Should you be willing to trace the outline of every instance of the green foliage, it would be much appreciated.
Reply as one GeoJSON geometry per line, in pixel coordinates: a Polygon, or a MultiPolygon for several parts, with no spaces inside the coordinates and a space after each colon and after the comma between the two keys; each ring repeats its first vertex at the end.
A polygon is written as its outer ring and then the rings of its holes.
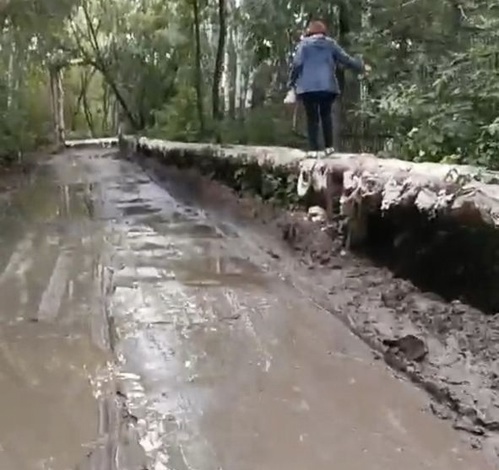
{"type": "MultiPolygon", "coordinates": [[[[499,157],[497,152],[499,145],[498,118],[499,113],[499,87],[498,74],[499,56],[496,50],[499,20],[498,1],[489,2],[486,7],[477,8],[473,1],[456,3],[446,2],[425,4],[418,1],[418,11],[432,13],[423,26],[412,18],[407,30],[400,28],[404,42],[388,42],[387,46],[381,48],[379,41],[373,43],[372,55],[377,59],[375,73],[370,82],[371,100],[363,104],[362,115],[392,135],[396,154],[414,160],[447,161],[484,165],[495,169],[499,168],[499,157]],[[453,4],[457,11],[451,16],[453,4]],[[391,67],[398,62],[398,68],[391,67]]],[[[395,37],[396,27],[376,31],[391,39],[395,37]]],[[[363,38],[366,42],[375,39],[371,36],[363,38]]]]}
{"type": "Polygon", "coordinates": [[[74,0],[39,0],[35,1],[18,0],[9,2],[0,12],[0,22],[2,26],[0,33],[0,114],[2,118],[0,122],[0,158],[3,163],[16,160],[19,154],[48,143],[52,125],[46,68],[46,64],[54,45],[59,42],[64,20],[70,12],[74,4],[74,0]]]}
{"type": "Polygon", "coordinates": [[[150,137],[163,138],[168,140],[187,141],[196,141],[199,135],[199,130],[196,113],[196,109],[193,105],[195,98],[195,90],[191,87],[182,87],[179,91],[168,103],[158,110],[154,111],[154,126],[146,132],[150,137]]]}
{"type": "Polygon", "coordinates": [[[260,165],[256,163],[248,164],[246,161],[233,172],[234,178],[231,184],[234,188],[242,193],[247,193],[256,195],[263,200],[268,201],[276,205],[288,206],[298,204],[300,200],[296,192],[296,187],[298,176],[293,172],[271,165],[260,165]]]}
{"type": "Polygon", "coordinates": [[[222,124],[223,134],[226,141],[244,145],[249,144],[277,146],[302,147],[304,143],[304,137],[293,129],[293,110],[288,106],[280,104],[269,104],[264,107],[260,107],[246,111],[244,115],[238,119],[226,119],[222,124]]]}
{"type": "Polygon", "coordinates": [[[31,150],[37,146],[46,144],[51,124],[51,117],[48,103],[45,100],[44,92],[47,87],[47,83],[36,68],[27,68],[16,72],[17,77],[13,77],[6,74],[0,79],[0,112],[2,116],[0,123],[0,160],[7,162],[16,160],[19,153],[31,150]],[[13,88],[13,81],[17,82],[13,88]]]}
{"type": "MultiPolygon", "coordinates": [[[[350,52],[361,54],[374,69],[362,87],[356,77],[337,72],[344,86],[342,102],[343,139],[373,141],[384,140],[386,150],[406,159],[473,163],[499,169],[499,55],[496,51],[499,34],[499,0],[480,2],[473,0],[332,0],[226,1],[226,45],[220,104],[225,116],[216,122],[212,121],[214,71],[219,29],[218,0],[174,0],[168,3],[161,0],[15,0],[0,12],[0,111],[4,118],[0,125],[0,155],[11,154],[44,143],[52,130],[47,82],[47,67],[80,61],[78,67],[68,68],[65,77],[67,127],[72,136],[103,135],[116,132],[118,121],[129,123],[129,130],[174,140],[213,140],[221,135],[223,142],[301,147],[305,145],[303,121],[298,120],[298,134],[293,128],[292,110],[282,105],[290,55],[309,17],[323,17],[331,31],[350,52]],[[200,54],[196,53],[195,23],[199,32],[200,54]]],[[[374,144],[351,146],[375,151],[374,144]]],[[[273,189],[274,179],[264,183],[273,189]]]]}

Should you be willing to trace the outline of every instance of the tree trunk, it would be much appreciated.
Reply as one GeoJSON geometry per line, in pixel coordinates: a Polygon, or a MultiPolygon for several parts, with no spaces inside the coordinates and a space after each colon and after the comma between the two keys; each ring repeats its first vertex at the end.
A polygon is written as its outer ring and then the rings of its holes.
{"type": "Polygon", "coordinates": [[[9,110],[13,103],[14,78],[14,74],[16,49],[16,44],[14,39],[12,39],[11,44],[11,48],[9,56],[8,68],[7,77],[7,109],[9,110]]]}
{"type": "Polygon", "coordinates": [[[133,113],[129,107],[127,102],[120,90],[117,84],[109,72],[104,64],[96,63],[94,65],[102,74],[105,80],[109,86],[120,105],[129,122],[134,129],[135,130],[140,130],[140,124],[139,120],[135,117],[133,113]]]}
{"type": "Polygon", "coordinates": [[[201,37],[200,28],[199,5],[198,0],[192,0],[194,22],[195,44],[195,84],[197,103],[197,110],[200,129],[199,129],[201,137],[205,134],[204,105],[203,103],[202,68],[201,37]]]}
{"type": "Polygon", "coordinates": [[[219,125],[223,116],[220,105],[220,84],[222,76],[226,37],[226,0],[218,0],[219,35],[216,54],[214,71],[212,95],[212,112],[216,127],[216,140],[219,141],[221,140],[219,125]]]}
{"type": "Polygon", "coordinates": [[[103,83],[102,88],[102,112],[101,131],[107,136],[109,132],[110,110],[110,103],[109,88],[107,84],[103,83]]]}
{"type": "MultiPolygon", "coordinates": [[[[82,8],[89,34],[90,45],[96,57],[93,59],[87,56],[89,64],[95,67],[100,72],[112,91],[126,116],[130,124],[135,130],[141,130],[139,119],[135,117],[118,85],[116,81],[112,76],[106,64],[99,44],[97,32],[92,22],[91,16],[85,3],[83,3],[82,8]]],[[[79,45],[80,53],[84,53],[84,49],[79,45]]]]}
{"type": "Polygon", "coordinates": [[[57,102],[56,95],[57,91],[56,84],[56,72],[53,67],[49,67],[49,75],[50,95],[51,103],[52,121],[54,133],[54,142],[57,146],[57,111],[56,113],[57,107],[57,102]]]}
{"type": "Polygon", "coordinates": [[[245,64],[243,53],[244,44],[241,35],[241,31],[237,27],[235,36],[236,56],[236,63],[235,86],[234,98],[236,110],[236,118],[241,119],[244,117],[244,111],[245,77],[244,68],[247,68],[247,64],[245,64]]]}
{"type": "Polygon", "coordinates": [[[64,105],[64,92],[62,76],[62,70],[58,68],[57,75],[57,103],[58,125],[58,137],[59,141],[63,146],[66,138],[65,126],[64,105]]]}
{"type": "Polygon", "coordinates": [[[96,136],[94,122],[93,118],[86,94],[83,95],[83,100],[82,100],[85,118],[87,123],[88,129],[90,132],[91,138],[95,138],[96,136]]]}
{"type": "Polygon", "coordinates": [[[237,61],[237,54],[235,40],[235,32],[233,26],[230,31],[229,45],[228,56],[228,64],[229,66],[227,71],[228,77],[228,111],[230,119],[234,120],[236,116],[236,97],[237,75],[238,66],[237,61]]]}
{"type": "Polygon", "coordinates": [[[81,85],[77,100],[72,113],[70,121],[70,127],[71,131],[76,131],[77,129],[77,121],[76,119],[80,112],[82,107],[83,96],[86,91],[81,85]]]}
{"type": "Polygon", "coordinates": [[[81,76],[81,82],[82,98],[81,102],[83,107],[84,114],[87,124],[88,129],[90,132],[92,138],[94,138],[96,134],[95,131],[94,121],[88,101],[88,90],[89,84],[95,72],[95,69],[91,69],[90,73],[86,69],[81,76]]]}
{"type": "MultiPolygon", "coordinates": [[[[341,151],[342,147],[341,137],[342,133],[342,129],[341,128],[343,115],[341,94],[335,101],[333,108],[333,145],[336,151],[341,151]]],[[[340,45],[344,46],[346,41],[346,37],[349,31],[348,9],[345,1],[341,1],[338,6],[338,33],[340,45]]],[[[345,72],[343,67],[338,67],[336,73],[339,85],[340,91],[343,92],[345,85],[345,72]]]]}
{"type": "MultiPolygon", "coordinates": [[[[362,147],[362,137],[363,133],[361,120],[358,118],[352,118],[352,112],[359,107],[361,96],[361,82],[355,73],[349,72],[344,79],[344,89],[342,95],[342,104],[343,130],[342,134],[343,142],[342,146],[344,150],[351,152],[359,152],[362,147]],[[349,135],[348,143],[346,141],[347,133],[349,135]]],[[[346,10],[343,15],[347,18],[347,22],[343,21],[342,44],[350,54],[353,45],[350,39],[358,36],[362,30],[362,23],[363,1],[359,0],[351,0],[343,7],[346,10]]]]}
{"type": "Polygon", "coordinates": [[[64,145],[65,139],[64,105],[64,94],[61,69],[57,67],[50,67],[50,86],[52,107],[54,130],[55,145],[59,148],[64,145]]]}
{"type": "Polygon", "coordinates": [[[112,99],[111,112],[111,124],[110,129],[113,134],[119,133],[120,129],[119,105],[116,99],[112,99]]]}

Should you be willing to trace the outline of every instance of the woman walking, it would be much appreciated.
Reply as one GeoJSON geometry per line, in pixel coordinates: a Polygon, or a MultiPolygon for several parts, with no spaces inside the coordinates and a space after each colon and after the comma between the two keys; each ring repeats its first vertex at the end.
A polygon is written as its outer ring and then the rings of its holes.
{"type": "Polygon", "coordinates": [[[363,72],[365,68],[361,60],[350,57],[331,37],[327,36],[327,30],[325,24],[320,21],[311,21],[304,36],[299,43],[293,59],[288,87],[294,90],[299,100],[303,102],[306,115],[309,149],[312,156],[318,157],[320,148],[319,143],[319,131],[321,123],[324,141],[325,156],[333,153],[332,106],[336,98],[340,93],[339,85],[336,76],[336,64],[341,64],[359,73],[363,72]]]}

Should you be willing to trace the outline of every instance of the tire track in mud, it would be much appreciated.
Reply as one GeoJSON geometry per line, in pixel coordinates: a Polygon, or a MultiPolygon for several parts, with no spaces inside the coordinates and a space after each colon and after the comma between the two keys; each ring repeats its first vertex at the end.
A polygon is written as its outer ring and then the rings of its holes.
{"type": "MultiPolygon", "coordinates": [[[[129,357],[127,342],[133,344],[131,350],[149,367],[145,369],[129,360],[124,369],[133,372],[122,372],[122,389],[128,407],[137,418],[140,441],[148,456],[149,468],[173,468],[177,470],[188,470],[192,468],[212,468],[213,450],[189,417],[193,404],[189,395],[168,387],[164,388],[165,392],[149,391],[147,398],[143,383],[148,380],[154,383],[157,379],[171,381],[171,376],[176,376],[176,382],[196,383],[198,379],[194,371],[197,359],[202,359],[207,353],[203,350],[179,357],[179,353],[186,347],[181,345],[196,331],[216,326],[220,322],[242,322],[246,331],[250,333],[267,371],[270,363],[270,356],[252,325],[251,314],[258,312],[240,303],[240,299],[229,290],[211,298],[209,294],[195,300],[182,288],[175,290],[159,288],[158,282],[169,284],[168,275],[150,263],[144,271],[143,246],[148,245],[147,238],[151,239],[149,245],[168,246],[169,237],[149,229],[140,234],[125,227],[114,227],[120,235],[117,244],[122,255],[129,262],[120,270],[116,269],[114,281],[115,302],[110,306],[115,315],[122,318],[116,322],[120,338],[117,353],[129,357]],[[179,367],[174,370],[163,369],[175,361],[179,367]],[[237,316],[223,316],[226,311],[238,311],[237,316]],[[192,464],[193,454],[198,461],[197,465],[192,464]],[[143,370],[143,374],[135,374],[135,370],[143,370]],[[130,279],[135,280],[134,286],[130,286],[130,279]],[[226,302],[225,308],[220,305],[221,301],[226,302]],[[174,312],[169,314],[165,316],[164,311],[174,312]],[[147,370],[153,371],[153,375],[149,375],[147,370]]],[[[184,283],[188,291],[219,285],[221,281],[202,282],[190,280],[184,283]]],[[[204,398],[196,394],[196,408],[204,398]]],[[[177,227],[174,223],[173,233],[177,227]]],[[[180,247],[184,242],[178,241],[180,247]]]]}
{"type": "MultiPolygon", "coordinates": [[[[143,385],[144,377],[148,375],[141,365],[132,359],[135,355],[139,361],[146,364],[157,364],[154,373],[155,380],[163,376],[168,377],[174,372],[166,370],[161,373],[161,368],[168,364],[176,345],[169,343],[165,349],[164,328],[193,325],[201,322],[196,309],[189,305],[189,299],[176,295],[169,299],[163,296],[148,284],[164,279],[160,270],[149,264],[138,266],[135,259],[139,257],[139,264],[144,263],[145,259],[140,259],[141,250],[133,247],[133,241],[135,234],[143,242],[150,234],[153,244],[162,238],[152,228],[143,233],[139,230],[113,223],[108,240],[114,240],[112,268],[113,275],[108,304],[111,319],[110,328],[114,330],[114,351],[118,359],[116,376],[118,392],[127,415],[132,420],[137,440],[143,450],[144,459],[143,468],[187,470],[191,467],[185,461],[184,448],[188,443],[188,439],[176,437],[183,434],[182,425],[174,415],[163,408],[170,398],[165,401],[162,394],[158,397],[154,394],[147,396],[143,385]],[[161,311],[149,305],[161,305],[163,309],[174,308],[176,312],[183,311],[183,315],[176,315],[174,321],[163,321],[161,311]]],[[[173,399],[172,410],[183,407],[181,395],[173,399]]],[[[197,441],[203,441],[198,434],[197,441]]],[[[164,246],[168,246],[166,239],[164,246]]],[[[166,336],[173,339],[171,335],[166,336]]]]}
{"type": "MultiPolygon", "coordinates": [[[[129,404],[123,390],[123,381],[129,379],[129,375],[121,371],[121,360],[116,347],[119,337],[114,316],[111,311],[110,303],[115,288],[113,262],[114,253],[108,238],[109,230],[107,226],[109,222],[105,216],[102,222],[104,226],[97,252],[92,264],[94,298],[92,303],[91,332],[94,343],[111,354],[112,360],[92,381],[98,410],[98,425],[96,441],[82,463],[75,467],[76,470],[149,470],[144,449],[139,443],[140,439],[137,426],[138,420],[130,411],[129,404]]],[[[106,215],[102,212],[103,197],[102,188],[97,180],[86,185],[84,201],[89,217],[96,220],[106,215]]],[[[84,172],[83,175],[94,181],[93,172],[84,172]]],[[[88,164],[85,159],[83,165],[88,164]]],[[[104,157],[99,155],[98,159],[104,157]]]]}
{"type": "Polygon", "coordinates": [[[5,267],[0,275],[0,282],[5,282],[5,280],[9,278],[18,274],[18,270],[22,267],[23,262],[27,262],[30,257],[30,251],[32,250],[34,237],[33,233],[28,233],[16,246],[5,267]]]}
{"type": "Polygon", "coordinates": [[[47,285],[43,293],[38,307],[37,318],[41,321],[51,321],[58,317],[62,301],[68,287],[69,275],[68,269],[72,261],[71,257],[67,252],[63,252],[58,255],[47,285]]]}

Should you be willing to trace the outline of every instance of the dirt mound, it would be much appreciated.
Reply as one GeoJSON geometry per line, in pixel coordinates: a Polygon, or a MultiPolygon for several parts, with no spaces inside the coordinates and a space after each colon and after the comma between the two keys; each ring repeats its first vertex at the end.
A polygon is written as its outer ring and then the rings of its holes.
{"type": "Polygon", "coordinates": [[[314,222],[310,221],[305,213],[299,213],[285,214],[280,217],[277,222],[277,226],[280,230],[282,234],[282,239],[291,246],[301,256],[301,260],[311,266],[318,264],[325,267],[333,267],[338,265],[338,258],[344,250],[342,238],[342,230],[339,223],[326,224],[321,222],[314,222]]]}

